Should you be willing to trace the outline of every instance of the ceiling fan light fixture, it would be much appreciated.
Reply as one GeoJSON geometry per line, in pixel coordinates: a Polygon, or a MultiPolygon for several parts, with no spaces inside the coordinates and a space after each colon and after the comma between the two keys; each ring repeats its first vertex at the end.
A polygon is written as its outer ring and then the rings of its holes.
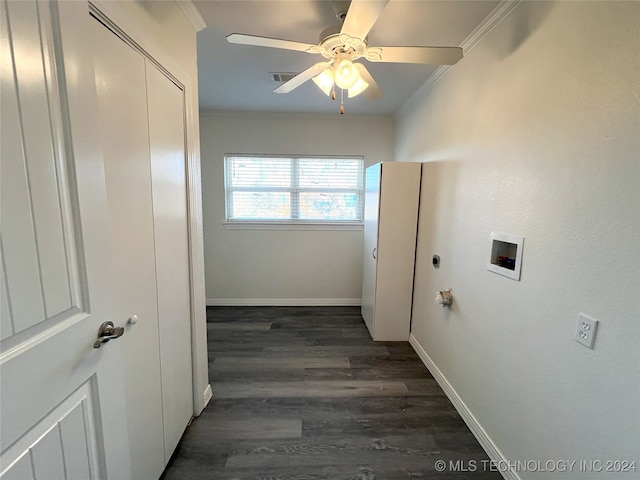
{"type": "Polygon", "coordinates": [[[355,85],[360,78],[360,72],[353,62],[345,55],[342,59],[338,58],[337,65],[335,68],[334,77],[335,82],[338,87],[344,89],[350,89],[355,85]]]}
{"type": "Polygon", "coordinates": [[[354,86],[348,89],[348,98],[352,98],[358,95],[366,90],[369,86],[369,84],[361,78],[360,76],[354,85],[354,86]]]}
{"type": "Polygon", "coordinates": [[[382,97],[383,93],[372,75],[362,63],[353,63],[362,57],[371,62],[421,64],[434,64],[453,65],[463,57],[462,47],[395,46],[373,47],[368,46],[367,36],[390,0],[332,0],[335,12],[343,24],[332,26],[322,31],[317,45],[275,38],[233,33],[226,36],[228,43],[250,45],[296,51],[322,55],[327,60],[316,64],[291,78],[273,91],[277,93],[288,93],[311,79],[327,95],[336,100],[336,87],[340,88],[341,110],[344,114],[344,101],[345,93],[351,98],[365,92],[365,97],[374,100],[382,97]]]}
{"type": "Polygon", "coordinates": [[[328,68],[322,72],[318,75],[312,78],[315,84],[328,96],[329,96],[333,87],[334,81],[334,77],[333,72],[331,68],[328,68]]]}

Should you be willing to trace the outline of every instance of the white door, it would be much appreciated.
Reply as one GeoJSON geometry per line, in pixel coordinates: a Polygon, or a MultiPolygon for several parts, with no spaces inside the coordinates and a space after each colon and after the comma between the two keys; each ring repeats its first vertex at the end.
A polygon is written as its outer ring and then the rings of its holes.
{"type": "Polygon", "coordinates": [[[115,307],[120,317],[129,318],[137,315],[137,323],[127,325],[126,337],[123,341],[123,358],[125,365],[125,392],[128,408],[126,413],[133,465],[134,479],[158,478],[164,469],[164,452],[160,365],[159,335],[150,166],[145,71],[145,59],[99,22],[91,19],[91,37],[94,54],[95,79],[98,98],[101,139],[104,149],[104,158],[113,260],[115,307]]]}
{"type": "Polygon", "coordinates": [[[380,191],[381,173],[382,164],[376,164],[366,169],[365,188],[364,231],[364,236],[363,249],[364,247],[363,271],[362,315],[369,330],[373,336],[375,309],[375,303],[377,275],[377,258],[378,236],[380,191]]]}
{"type": "Polygon", "coordinates": [[[188,235],[187,186],[185,155],[185,119],[184,92],[156,67],[146,60],[148,112],[155,250],[157,282],[160,347],[162,398],[165,448],[165,463],[168,462],[193,414],[193,398],[192,379],[190,283],[188,235]]]}
{"type": "Polygon", "coordinates": [[[122,382],[120,356],[125,336],[94,347],[100,325],[108,319],[119,325],[125,322],[111,311],[110,245],[102,155],[95,121],[96,101],[90,50],[86,43],[89,19],[87,2],[1,2],[1,78],[2,114],[0,175],[2,279],[0,378],[0,475],[3,479],[131,479],[131,469],[124,413],[126,409],[122,382]]]}
{"type": "Polygon", "coordinates": [[[128,325],[123,357],[126,363],[125,390],[134,478],[158,478],[163,471],[193,413],[191,354],[190,294],[186,181],[184,92],[139,51],[128,44],[97,20],[92,20],[92,37],[101,126],[102,141],[105,146],[105,167],[110,221],[112,225],[113,264],[117,304],[121,316],[137,318],[136,324],[128,325]]]}

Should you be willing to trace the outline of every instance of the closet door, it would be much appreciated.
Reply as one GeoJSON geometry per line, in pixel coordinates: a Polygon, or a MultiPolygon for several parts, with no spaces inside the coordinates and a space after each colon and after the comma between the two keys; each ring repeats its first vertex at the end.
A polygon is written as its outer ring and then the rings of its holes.
{"type": "Polygon", "coordinates": [[[105,149],[105,165],[115,267],[120,309],[125,318],[136,318],[126,327],[130,333],[125,349],[129,434],[132,451],[134,478],[157,478],[162,473],[193,413],[190,290],[186,164],[185,109],[184,91],[169,76],[148,58],[96,20],[94,24],[94,50],[96,75],[105,149]]]}
{"type": "Polygon", "coordinates": [[[168,461],[193,414],[190,313],[190,291],[185,149],[185,112],[183,91],[162,72],[146,60],[149,137],[152,185],[160,344],[162,399],[165,445],[165,461],[168,461]]]}
{"type": "Polygon", "coordinates": [[[164,468],[165,460],[160,367],[160,357],[151,174],[149,158],[149,145],[145,58],[96,20],[92,20],[95,76],[97,88],[106,179],[110,237],[113,251],[114,292],[118,317],[126,319],[136,315],[138,320],[134,325],[128,324],[123,338],[124,350],[126,410],[134,479],[159,478],[164,468]]]}
{"type": "Polygon", "coordinates": [[[366,169],[365,188],[365,193],[363,259],[363,285],[361,313],[370,332],[373,332],[375,311],[374,307],[376,299],[376,288],[378,233],[381,169],[383,164],[376,164],[366,169]]]}

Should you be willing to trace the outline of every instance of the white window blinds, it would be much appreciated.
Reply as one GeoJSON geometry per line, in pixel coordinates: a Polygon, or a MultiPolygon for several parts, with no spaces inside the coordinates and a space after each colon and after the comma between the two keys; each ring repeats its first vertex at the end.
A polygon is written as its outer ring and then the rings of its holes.
{"type": "Polygon", "coordinates": [[[363,181],[363,160],[359,158],[344,158],[248,156],[228,155],[225,159],[225,184],[227,221],[232,222],[270,222],[283,222],[360,223],[362,219],[363,181]]]}

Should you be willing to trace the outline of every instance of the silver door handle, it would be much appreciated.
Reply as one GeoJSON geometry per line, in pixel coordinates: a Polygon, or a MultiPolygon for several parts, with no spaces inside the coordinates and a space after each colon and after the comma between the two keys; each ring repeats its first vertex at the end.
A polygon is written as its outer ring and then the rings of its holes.
{"type": "Polygon", "coordinates": [[[115,339],[123,335],[125,330],[123,326],[117,327],[114,326],[113,322],[107,321],[102,323],[99,329],[98,337],[93,346],[95,348],[100,348],[103,343],[106,343],[110,340],[115,339]]]}
{"type": "Polygon", "coordinates": [[[373,259],[376,259],[377,257],[377,249],[375,246],[372,251],[372,255],[373,259]]]}

